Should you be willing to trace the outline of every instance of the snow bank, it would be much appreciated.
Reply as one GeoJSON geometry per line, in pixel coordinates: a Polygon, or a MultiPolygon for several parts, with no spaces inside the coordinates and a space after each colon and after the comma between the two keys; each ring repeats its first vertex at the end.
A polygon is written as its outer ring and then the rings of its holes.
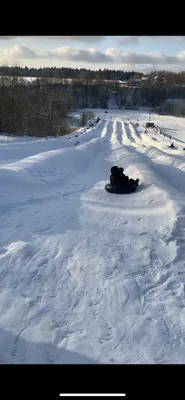
{"type": "MultiPolygon", "coordinates": [[[[184,273],[184,234],[185,228],[184,185],[184,164],[182,152],[170,152],[165,138],[151,130],[145,135],[143,126],[149,116],[143,112],[109,110],[108,114],[104,114],[104,110],[96,110],[96,114],[101,116],[102,121],[76,138],[74,134],[58,139],[39,140],[22,138],[5,141],[0,139],[0,292],[0,363],[183,363],[185,358],[184,331],[185,322],[184,273]],[[109,177],[109,170],[113,164],[123,166],[127,175],[141,180],[135,194],[113,195],[106,192],[104,187],[109,177]],[[80,140],[80,145],[74,146],[76,140],[80,140]],[[137,117],[140,125],[136,128],[137,117]]],[[[175,126],[177,139],[185,141],[183,121],[173,117],[168,125],[168,119],[153,114],[156,125],[171,129],[175,126]]]]}

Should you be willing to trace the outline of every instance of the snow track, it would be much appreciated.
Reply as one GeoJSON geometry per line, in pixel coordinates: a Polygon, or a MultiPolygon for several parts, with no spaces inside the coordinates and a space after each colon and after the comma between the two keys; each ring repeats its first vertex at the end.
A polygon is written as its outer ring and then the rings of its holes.
{"type": "MultiPolygon", "coordinates": [[[[185,280],[184,259],[185,243],[184,166],[183,155],[168,152],[166,144],[162,142],[160,134],[156,135],[157,140],[136,127],[134,113],[110,112],[107,118],[101,110],[97,113],[103,120],[95,127],[79,136],[80,145],[74,146],[75,134],[71,135],[74,139],[22,140],[19,144],[11,137],[11,144],[0,139],[0,155],[2,154],[0,169],[0,359],[3,363],[185,363],[185,280]],[[123,166],[126,174],[134,178],[140,177],[140,184],[135,194],[121,195],[108,194],[104,189],[112,165],[123,166]]],[[[146,121],[146,114],[140,113],[140,120],[146,121]]],[[[174,123],[178,132],[178,118],[174,123]]]]}

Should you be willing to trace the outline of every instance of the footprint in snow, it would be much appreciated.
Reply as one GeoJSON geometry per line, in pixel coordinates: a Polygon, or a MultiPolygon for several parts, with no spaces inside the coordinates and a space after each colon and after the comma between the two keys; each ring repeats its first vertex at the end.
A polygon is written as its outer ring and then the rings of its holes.
{"type": "Polygon", "coordinates": [[[108,322],[104,320],[105,321],[105,325],[100,337],[99,338],[99,342],[102,344],[107,341],[111,340],[113,337],[113,331],[112,327],[108,324],[108,322]]]}

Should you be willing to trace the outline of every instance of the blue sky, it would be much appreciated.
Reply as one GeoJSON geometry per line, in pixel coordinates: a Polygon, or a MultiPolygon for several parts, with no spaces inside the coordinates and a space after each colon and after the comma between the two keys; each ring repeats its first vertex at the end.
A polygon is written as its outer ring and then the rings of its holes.
{"type": "Polygon", "coordinates": [[[185,36],[102,36],[46,36],[28,37],[24,36],[20,37],[15,36],[7,37],[0,36],[0,64],[25,66],[32,67],[41,67],[48,66],[82,68],[95,69],[103,68],[129,70],[135,70],[143,72],[148,72],[151,70],[165,69],[177,72],[185,69],[185,36]]]}

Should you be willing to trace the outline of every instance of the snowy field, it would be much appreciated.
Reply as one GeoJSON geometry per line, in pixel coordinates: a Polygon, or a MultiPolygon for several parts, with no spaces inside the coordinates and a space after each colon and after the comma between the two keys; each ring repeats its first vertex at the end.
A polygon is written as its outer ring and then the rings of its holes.
{"type": "Polygon", "coordinates": [[[158,128],[145,132],[144,125],[148,119],[146,112],[108,110],[108,114],[96,109],[96,115],[102,118],[99,124],[85,132],[81,130],[65,137],[52,139],[19,138],[0,136],[0,363],[159,363],[185,363],[185,150],[185,119],[152,114],[151,119],[158,128]],[[114,165],[123,166],[127,175],[141,180],[136,193],[125,195],[110,195],[103,189],[109,178],[109,168],[114,165]],[[175,147],[170,149],[170,134],[175,147]],[[159,134],[159,127],[166,136],[159,134]],[[81,144],[73,146],[78,139],[81,144]]]}

